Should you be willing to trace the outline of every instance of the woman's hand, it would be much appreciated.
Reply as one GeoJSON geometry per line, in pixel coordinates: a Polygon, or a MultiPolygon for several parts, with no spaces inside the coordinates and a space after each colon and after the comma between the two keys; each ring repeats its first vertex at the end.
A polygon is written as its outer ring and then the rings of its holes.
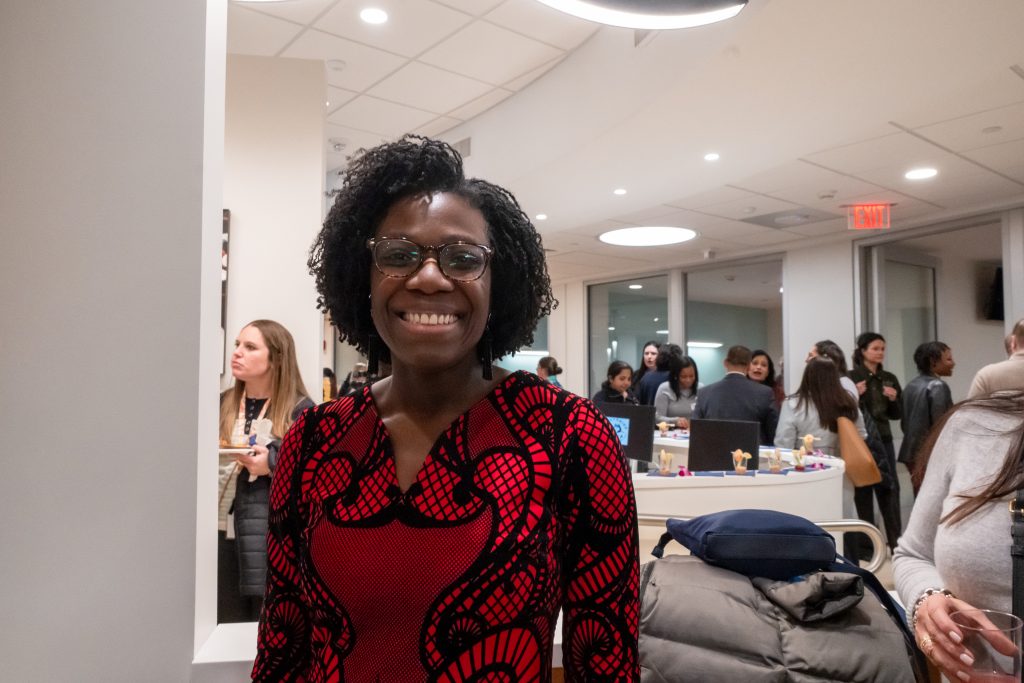
{"type": "Polygon", "coordinates": [[[259,445],[255,445],[251,451],[236,457],[236,462],[247,470],[251,475],[260,476],[266,476],[271,473],[269,465],[268,456],[269,452],[266,446],[259,445]]]}
{"type": "Polygon", "coordinates": [[[883,389],[883,393],[890,401],[894,401],[897,397],[897,392],[895,388],[890,386],[885,386],[883,389]]]}
{"type": "Polygon", "coordinates": [[[963,634],[950,617],[950,613],[975,608],[969,604],[956,598],[939,593],[935,593],[925,598],[918,607],[915,634],[918,645],[930,661],[951,681],[958,679],[966,681],[970,680],[970,668],[974,660],[970,653],[962,644],[963,634]]]}
{"type": "Polygon", "coordinates": [[[859,395],[864,395],[867,388],[866,384],[866,380],[856,383],[856,386],[859,395]]]}
{"type": "Polygon", "coordinates": [[[676,425],[678,429],[689,430],[689,420],[684,417],[679,417],[676,421],[676,425]]]}

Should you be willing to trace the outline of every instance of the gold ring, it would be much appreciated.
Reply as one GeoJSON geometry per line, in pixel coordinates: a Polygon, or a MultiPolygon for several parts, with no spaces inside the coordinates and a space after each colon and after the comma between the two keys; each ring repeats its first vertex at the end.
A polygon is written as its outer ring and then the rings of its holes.
{"type": "Polygon", "coordinates": [[[928,635],[924,635],[920,640],[920,645],[925,654],[930,655],[932,648],[933,650],[934,645],[932,637],[928,635]]]}

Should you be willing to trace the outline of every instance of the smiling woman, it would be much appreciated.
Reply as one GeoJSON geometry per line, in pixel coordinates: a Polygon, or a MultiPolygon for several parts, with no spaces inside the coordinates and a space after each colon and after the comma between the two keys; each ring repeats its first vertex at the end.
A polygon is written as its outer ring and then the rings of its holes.
{"type": "Polygon", "coordinates": [[[637,528],[631,479],[614,432],[592,404],[527,372],[508,373],[491,362],[530,343],[538,320],[554,306],[539,236],[510,193],[487,182],[464,178],[460,157],[448,144],[411,136],[357,155],[308,261],[325,308],[344,339],[373,358],[390,359],[392,375],[359,392],[303,414],[286,437],[271,494],[268,583],[253,678],[263,681],[343,679],[359,681],[470,680],[495,670],[514,680],[551,680],[553,630],[560,610],[563,614],[563,664],[566,680],[635,680],[637,676],[637,528]]]}

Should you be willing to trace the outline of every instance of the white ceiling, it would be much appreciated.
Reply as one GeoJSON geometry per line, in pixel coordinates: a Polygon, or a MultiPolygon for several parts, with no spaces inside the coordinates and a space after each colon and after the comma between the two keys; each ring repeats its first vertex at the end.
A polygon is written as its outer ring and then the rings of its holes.
{"type": "Polygon", "coordinates": [[[229,4],[229,52],[326,60],[328,168],[336,170],[352,150],[411,132],[473,142],[466,170],[511,188],[528,214],[546,213],[550,219],[540,222],[553,279],[604,277],[701,262],[707,249],[718,259],[778,251],[816,241],[844,238],[846,203],[891,202],[895,230],[968,212],[1024,203],[1024,1],[1004,0],[966,3],[961,0],[860,0],[850,3],[815,0],[753,0],[736,19],[706,27],[652,34],[639,42],[632,31],[588,24],[530,0],[289,0],[281,2],[229,4]],[[595,238],[603,230],[641,224],[674,225],[698,230],[699,238],[683,245],[634,249],[604,245],[595,238]],[[798,221],[810,208],[836,217],[766,228],[765,215],[787,212],[798,221]],[[387,9],[391,20],[380,27],[361,23],[357,12],[369,4],[387,9]],[[931,181],[907,181],[902,173],[917,165],[934,165],[941,173],[931,181]],[[708,150],[723,155],[716,163],[702,160],[708,150]],[[616,186],[629,189],[624,197],[611,194],[616,186]]]}

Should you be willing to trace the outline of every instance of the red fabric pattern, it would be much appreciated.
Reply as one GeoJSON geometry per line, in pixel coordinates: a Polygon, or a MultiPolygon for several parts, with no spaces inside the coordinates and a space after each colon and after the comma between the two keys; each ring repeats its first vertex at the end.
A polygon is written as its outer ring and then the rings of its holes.
{"type": "Polygon", "coordinates": [[[559,608],[563,610],[563,663],[567,681],[628,681],[637,680],[638,560],[635,506],[629,472],[612,429],[589,402],[527,373],[515,373],[450,425],[433,446],[414,484],[403,494],[397,485],[390,438],[375,408],[370,390],[305,412],[285,437],[272,487],[268,547],[268,583],[253,679],[261,681],[446,681],[550,681],[552,637],[559,608]]]}

